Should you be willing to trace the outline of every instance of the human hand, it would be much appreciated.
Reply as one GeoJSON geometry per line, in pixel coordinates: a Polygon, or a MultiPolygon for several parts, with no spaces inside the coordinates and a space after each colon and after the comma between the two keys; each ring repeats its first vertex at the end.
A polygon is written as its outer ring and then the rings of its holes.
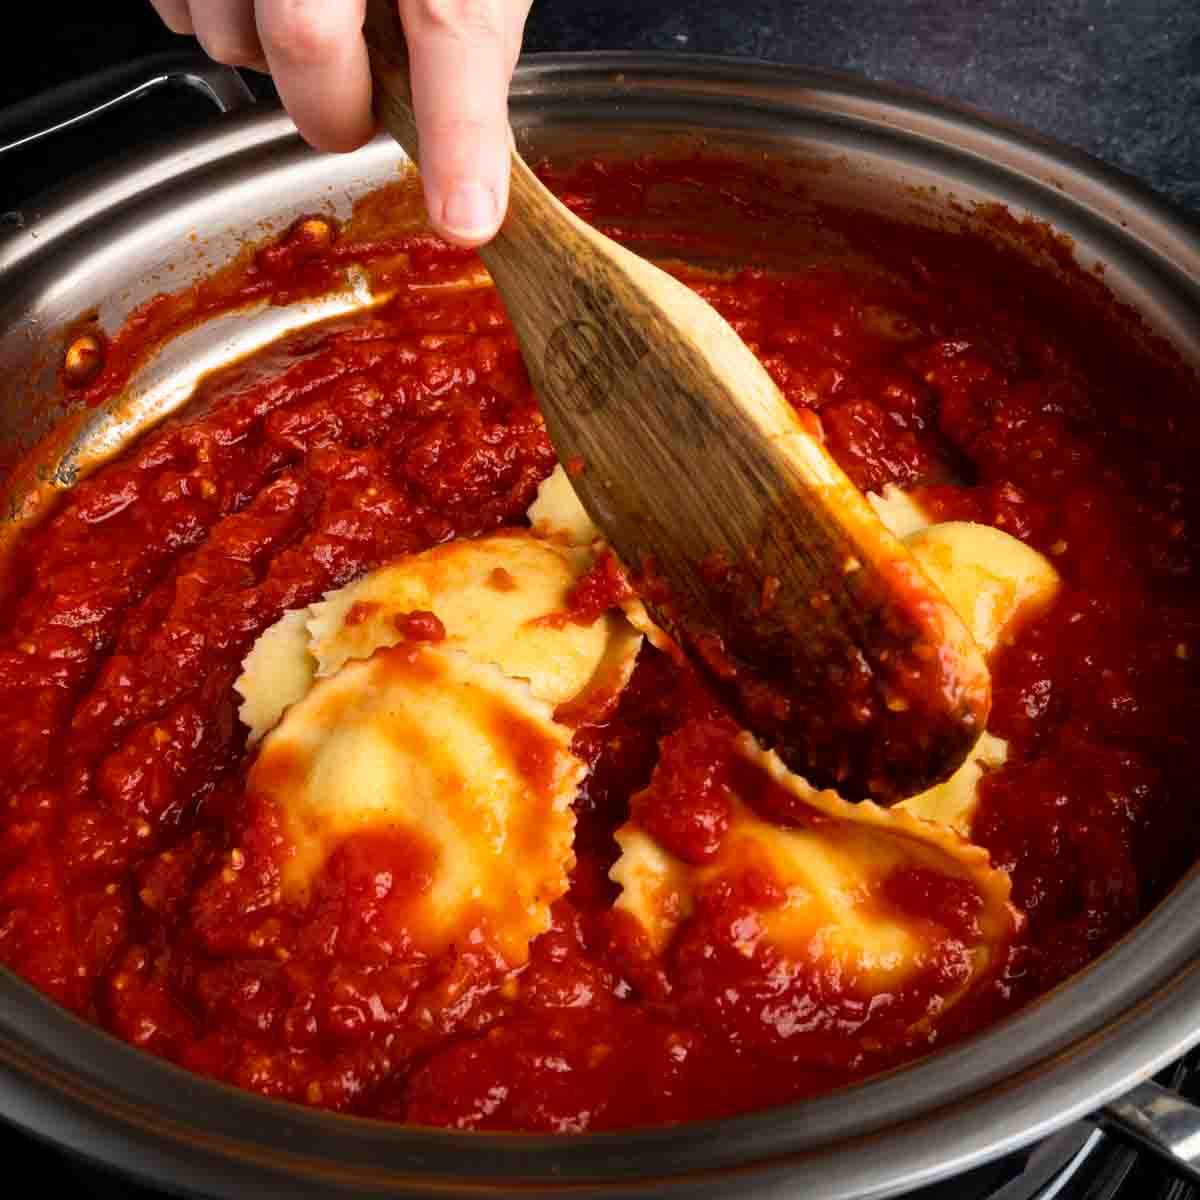
{"type": "MultiPolygon", "coordinates": [[[[509,164],[507,94],[531,0],[396,0],[408,43],[415,110],[422,149],[421,169],[431,224],[447,239],[462,245],[479,245],[493,237],[507,208],[509,164]]],[[[195,35],[207,53],[218,62],[269,72],[290,115],[307,141],[318,149],[349,152],[369,140],[375,128],[371,107],[371,80],[362,28],[366,0],[150,0],[160,16],[173,32],[195,35]]]]}

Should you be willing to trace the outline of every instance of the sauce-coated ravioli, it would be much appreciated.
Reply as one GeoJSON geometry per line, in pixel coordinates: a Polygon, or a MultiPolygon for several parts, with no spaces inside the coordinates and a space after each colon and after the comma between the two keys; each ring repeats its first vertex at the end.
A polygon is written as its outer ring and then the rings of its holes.
{"type": "MultiPolygon", "coordinates": [[[[986,731],[952,778],[888,810],[870,803],[848,804],[832,792],[819,792],[744,735],[715,785],[709,803],[672,783],[670,760],[663,760],[648,791],[633,801],[633,819],[615,834],[622,852],[610,875],[623,888],[615,907],[633,918],[654,954],[663,955],[714,886],[746,890],[756,935],[746,941],[746,960],[755,959],[759,938],[772,952],[760,966],[765,979],[782,961],[805,964],[793,994],[810,989],[812,972],[833,972],[863,998],[901,993],[919,977],[927,1008],[913,1007],[906,1015],[915,1030],[929,1013],[942,1012],[1001,959],[1016,930],[1008,877],[991,865],[987,852],[967,842],[983,776],[1007,761],[1007,743],[986,731]],[[678,838],[690,804],[714,832],[701,855],[685,860],[695,844],[678,838]],[[920,894],[945,896],[943,907],[907,907],[896,899],[910,885],[920,894]],[[955,961],[930,982],[929,962],[939,956],[955,961]],[[766,811],[749,798],[777,792],[766,811]],[[663,843],[663,836],[684,848],[682,859],[663,843]],[[683,807],[664,821],[663,810],[683,807]]],[[[897,489],[873,500],[878,514],[947,595],[986,654],[995,651],[1004,630],[1034,606],[1048,605],[1058,588],[1058,576],[1043,556],[1001,531],[967,521],[930,525],[919,505],[897,489]]]]}
{"type": "MultiPolygon", "coordinates": [[[[963,618],[979,647],[989,656],[999,647],[1004,630],[1016,628],[1021,620],[1050,605],[1061,586],[1058,574],[1043,555],[1005,532],[983,524],[959,521],[934,524],[918,502],[891,484],[881,494],[868,497],[884,525],[905,544],[963,618]]],[[[1006,763],[1009,749],[1005,741],[986,730],[952,778],[900,803],[897,807],[950,827],[967,837],[978,802],[978,786],[985,773],[1006,763]]]]}
{"type": "Polygon", "coordinates": [[[370,831],[412,846],[419,886],[411,887],[404,909],[390,917],[421,954],[438,955],[479,928],[513,966],[526,960],[529,941],[549,926],[550,906],[565,892],[573,860],[571,803],[585,767],[569,751],[570,731],[553,721],[551,707],[494,665],[477,662],[457,651],[419,644],[380,649],[367,660],[350,662],[312,689],[265,739],[246,784],[249,795],[277,806],[289,846],[281,874],[286,897],[301,904],[330,852],[348,836],[370,831]]]}
{"type": "Polygon", "coordinates": [[[514,966],[526,960],[529,942],[548,927],[550,906],[565,892],[573,857],[571,804],[585,766],[569,752],[570,720],[555,720],[556,708],[588,713],[613,704],[632,671],[642,639],[618,613],[602,613],[586,624],[566,619],[567,597],[593,556],[517,530],[460,540],[388,563],[306,609],[289,612],[259,637],[236,684],[243,698],[241,713],[254,738],[268,732],[247,780],[252,795],[278,810],[286,844],[281,883],[290,902],[304,905],[332,852],[348,838],[370,834],[410,848],[418,882],[388,920],[421,954],[438,955],[476,930],[514,966]]]}
{"type": "Polygon", "coordinates": [[[348,659],[368,657],[377,647],[395,644],[402,636],[394,620],[413,611],[432,611],[442,623],[448,647],[460,646],[475,658],[495,663],[510,677],[526,679],[534,696],[557,705],[577,695],[597,669],[620,618],[606,616],[587,626],[554,619],[567,608],[569,590],[582,572],[586,556],[547,543],[521,530],[474,540],[458,540],[397,561],[344,588],[312,607],[308,627],[319,676],[331,675],[348,659]]]}
{"type": "Polygon", "coordinates": [[[1002,530],[978,523],[957,521],[934,524],[909,534],[904,541],[924,570],[940,588],[967,625],[984,655],[990,655],[998,647],[1003,631],[1014,622],[1049,604],[1059,588],[1059,576],[1044,556],[1002,530]]]}
{"type": "Polygon", "coordinates": [[[494,663],[509,677],[526,680],[534,697],[563,705],[597,689],[620,690],[630,673],[641,641],[619,614],[605,614],[585,625],[564,618],[570,590],[592,559],[588,551],[554,545],[519,529],[476,539],[461,539],[395,561],[334,592],[308,608],[288,613],[258,639],[235,686],[243,698],[241,716],[255,740],[276,722],[286,707],[305,694],[315,678],[331,676],[349,660],[359,659],[406,639],[404,619],[413,613],[432,613],[438,620],[446,648],[461,649],[477,661],[494,663]]]}
{"type": "MultiPolygon", "coordinates": [[[[666,950],[679,927],[696,911],[696,896],[721,879],[733,885],[750,874],[764,887],[758,908],[762,936],[782,956],[826,961],[866,996],[898,990],[925,965],[932,945],[948,937],[962,939],[970,970],[947,981],[950,994],[960,993],[973,976],[993,963],[1016,928],[1007,875],[991,867],[987,853],[946,828],[899,810],[846,802],[831,791],[817,791],[744,734],[730,744],[728,768],[729,818],[717,852],[702,863],[688,864],[667,853],[635,824],[616,834],[624,853],[612,873],[624,890],[616,905],[640,923],[656,952],[666,950]],[[971,918],[966,936],[957,909],[946,922],[887,901],[890,880],[903,875],[925,876],[928,888],[954,890],[971,918]]],[[[930,1008],[941,1008],[948,996],[930,996],[930,1008]]]]}
{"type": "Polygon", "coordinates": [[[244,661],[242,673],[234,684],[242,700],[238,714],[248,729],[248,743],[255,744],[275,725],[287,708],[307,695],[313,684],[317,664],[309,648],[310,636],[308,626],[311,609],[290,610],[259,637],[244,661]]]}
{"type": "Polygon", "coordinates": [[[899,803],[895,808],[952,828],[965,837],[970,836],[972,822],[979,800],[979,784],[987,772],[1003,766],[1008,756],[1008,746],[1005,741],[985,731],[970,752],[962,765],[949,779],[899,803]]]}

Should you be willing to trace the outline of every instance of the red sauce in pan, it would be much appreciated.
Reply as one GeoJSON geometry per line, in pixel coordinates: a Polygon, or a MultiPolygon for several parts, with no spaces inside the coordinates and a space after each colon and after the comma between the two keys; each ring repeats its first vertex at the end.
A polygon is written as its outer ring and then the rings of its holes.
{"type": "MultiPolygon", "coordinates": [[[[242,789],[247,762],[231,684],[256,637],[283,614],[401,554],[519,522],[555,460],[500,303],[488,289],[438,294],[419,285],[457,273],[470,259],[419,235],[348,247],[310,223],[244,262],[234,288],[150,304],[113,343],[85,398],[98,403],[145,354],[147,341],[234,300],[319,290],[352,258],[372,261],[400,287],[386,309],[303,332],[206,382],[192,405],[78,487],[21,543],[10,574],[0,648],[0,959],[62,1004],[148,1051],[266,1095],[375,1116],[458,1127],[574,1131],[676,1121],[752,1110],[822,1090],[912,1057],[993,1020],[1074,972],[1131,928],[1194,858],[1200,606],[1195,390],[1086,316],[1087,306],[983,240],[825,212],[820,218],[860,250],[852,267],[831,264],[694,281],[759,354],[793,405],[816,411],[837,459],[861,487],[919,489],[939,517],[990,521],[1048,554],[1066,581],[1059,601],[1023,628],[994,662],[993,731],[1011,742],[1009,765],[987,776],[973,835],[1014,878],[1014,902],[1029,918],[1007,958],[973,995],[915,1037],[923,990],[865,999],[837,977],[790,977],[780,964],[742,954],[758,911],[779,900],[776,881],[751,874],[703,893],[696,914],[662,959],[651,957],[632,923],[611,913],[614,832],[643,788],[641,820],[688,862],[710,858],[728,823],[729,720],[688,670],[647,646],[616,712],[577,731],[574,748],[592,768],[579,797],[574,881],[522,972],[509,973],[480,934],[437,961],[415,954],[388,920],[389,900],[429,878],[425,848],[375,836],[349,839],[331,858],[305,908],[290,907],[279,891],[280,828],[242,789]]],[[[585,168],[558,184],[579,210],[635,219],[662,185],[686,199],[738,181],[722,163],[585,168]]],[[[923,970],[939,985],[959,979],[979,897],[915,870],[889,879],[879,902],[935,920],[943,934],[923,970]]],[[[575,594],[576,618],[588,619],[626,584],[605,560],[575,594]]],[[[407,636],[436,639],[439,628],[420,615],[407,636]]]]}

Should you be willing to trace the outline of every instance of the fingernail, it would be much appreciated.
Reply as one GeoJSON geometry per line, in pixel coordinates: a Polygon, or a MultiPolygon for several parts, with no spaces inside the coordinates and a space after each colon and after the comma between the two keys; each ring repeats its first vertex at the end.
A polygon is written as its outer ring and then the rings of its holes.
{"type": "Polygon", "coordinates": [[[493,232],[498,222],[499,214],[496,196],[493,190],[476,181],[459,183],[448,194],[443,206],[443,223],[448,232],[467,239],[487,237],[493,232]]]}

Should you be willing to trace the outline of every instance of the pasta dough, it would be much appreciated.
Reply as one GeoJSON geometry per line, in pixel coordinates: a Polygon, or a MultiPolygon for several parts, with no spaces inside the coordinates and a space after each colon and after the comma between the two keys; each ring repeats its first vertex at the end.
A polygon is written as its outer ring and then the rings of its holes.
{"type": "MultiPolygon", "coordinates": [[[[880,989],[891,988],[923,958],[922,926],[866,901],[889,874],[914,869],[972,886],[981,898],[985,917],[974,956],[976,970],[982,970],[1013,929],[1007,876],[991,867],[986,852],[966,841],[977,804],[979,782],[986,771],[1004,765],[1009,747],[1003,740],[985,731],[960,769],[948,780],[885,811],[869,803],[850,805],[831,792],[818,792],[746,736],[742,751],[814,812],[830,819],[801,830],[764,821],[742,798],[734,797],[731,821],[714,861],[694,867],[674,857],[634,822],[626,824],[616,835],[622,853],[609,876],[623,888],[615,907],[634,917],[655,953],[662,953],[693,909],[697,892],[715,879],[754,868],[765,872],[787,890],[784,906],[761,913],[769,936],[784,953],[811,953],[814,946],[880,989]]],[[[885,526],[900,537],[966,623],[986,655],[997,648],[1007,627],[1028,607],[1048,603],[1059,587],[1058,575],[1044,557],[1015,538],[988,526],[961,521],[931,525],[918,503],[891,486],[870,500],[885,526]]]]}
{"type": "Polygon", "coordinates": [[[574,857],[572,801],[585,768],[569,751],[572,723],[610,708],[631,676],[643,638],[617,611],[582,626],[566,618],[569,590],[591,562],[592,550],[555,544],[516,529],[473,540],[464,539],[400,559],[331,594],[310,608],[289,613],[262,635],[246,659],[237,686],[252,741],[265,736],[249,776],[248,790],[278,810],[288,846],[281,872],[283,891],[293,902],[304,905],[328,859],[348,836],[381,835],[425,865],[405,872],[419,881],[396,918],[417,950],[434,955],[477,928],[512,966],[526,961],[529,941],[549,926],[550,907],[565,891],[574,857]],[[415,611],[436,615],[445,636],[433,642],[406,641],[406,618],[415,611]]]}
{"type": "Polygon", "coordinates": [[[987,853],[948,829],[898,809],[883,809],[869,802],[850,804],[830,791],[817,791],[744,735],[739,749],[748,761],[805,804],[815,819],[805,828],[782,827],[758,816],[741,797],[735,798],[731,821],[715,860],[693,867],[670,855],[636,825],[626,825],[616,835],[623,852],[610,876],[623,887],[615,907],[631,915],[643,929],[653,951],[660,954],[693,910],[697,892],[716,879],[754,870],[770,874],[785,890],[784,902],[761,913],[767,937],[784,955],[823,954],[879,991],[898,988],[921,964],[923,953],[938,933],[928,920],[879,901],[880,890],[896,872],[917,870],[973,889],[979,898],[978,935],[970,950],[975,972],[984,970],[1015,929],[1008,875],[990,866],[987,853]]]}
{"type": "Polygon", "coordinates": [[[921,506],[909,495],[893,484],[886,484],[881,493],[867,493],[866,497],[883,525],[896,537],[902,539],[930,525],[929,517],[921,506]]]}
{"type": "Polygon", "coordinates": [[[985,731],[958,770],[947,780],[901,802],[895,808],[952,828],[964,837],[968,837],[978,800],[977,787],[986,771],[997,769],[1008,760],[1008,742],[985,731]]]}
{"type": "Polygon", "coordinates": [[[985,656],[995,650],[1005,627],[1027,607],[1046,604],[1059,588],[1059,577],[1046,558],[1018,539],[986,524],[958,521],[935,524],[909,534],[904,540],[911,552],[967,625],[985,656]]]}
{"type": "Polygon", "coordinates": [[[557,618],[566,610],[568,591],[590,562],[590,552],[550,544],[516,529],[473,540],[462,539],[395,561],[332,593],[308,609],[290,613],[265,632],[247,657],[235,686],[243,698],[240,714],[256,742],[318,677],[329,677],[350,659],[361,659],[404,638],[396,619],[414,611],[434,612],[445,629],[444,647],[463,650],[477,661],[496,663],[507,676],[527,680],[534,697],[562,706],[605,687],[620,691],[632,670],[641,641],[617,612],[606,614],[588,626],[557,618]]]}
{"type": "MultiPolygon", "coordinates": [[[[527,513],[534,532],[539,536],[569,547],[594,547],[603,537],[579,499],[564,468],[560,463],[540,486],[537,497],[527,513]]],[[[641,600],[634,597],[623,602],[621,607],[629,624],[657,649],[678,659],[682,657],[672,638],[654,623],[641,600]]]]}
{"type": "Polygon", "coordinates": [[[931,524],[925,511],[912,497],[889,483],[880,494],[870,493],[867,497],[883,525],[900,538],[967,625],[985,656],[995,650],[1004,629],[1024,608],[1042,606],[1051,600],[1061,584],[1057,572],[1044,556],[1015,537],[987,524],[959,521],[931,524]]]}
{"type": "Polygon", "coordinates": [[[302,904],[327,855],[348,835],[374,829],[413,844],[428,862],[428,884],[409,893],[401,923],[417,950],[434,955],[480,926],[512,966],[526,960],[529,940],[548,928],[551,904],[565,892],[573,859],[571,802],[586,768],[569,752],[570,731],[553,720],[551,706],[492,664],[476,662],[461,652],[428,645],[401,645],[346,664],[333,677],[319,681],[266,738],[248,778],[247,792],[278,807],[291,849],[281,871],[284,895],[302,904]]]}
{"type": "Polygon", "coordinates": [[[307,626],[310,609],[301,609],[288,612],[260,636],[243,662],[243,671],[234,685],[244,699],[238,714],[249,730],[248,743],[257,743],[277,722],[284,711],[307,694],[312,687],[317,664],[309,650],[309,634],[307,626]]]}
{"type": "Polygon", "coordinates": [[[534,534],[545,539],[559,542],[568,546],[585,546],[600,538],[600,532],[578,498],[564,468],[558,463],[553,471],[540,485],[537,496],[527,513],[534,534]]]}
{"type": "Polygon", "coordinates": [[[402,637],[394,622],[397,615],[417,611],[434,611],[445,628],[447,647],[462,647],[476,659],[495,663],[509,676],[528,680],[534,696],[556,704],[572,698],[595,672],[619,618],[603,618],[588,626],[549,619],[567,609],[567,593],[584,568],[584,557],[535,538],[521,530],[473,540],[458,540],[400,559],[335,592],[314,607],[308,625],[319,676],[332,675],[347,659],[368,657],[377,647],[396,644],[402,637]]]}

